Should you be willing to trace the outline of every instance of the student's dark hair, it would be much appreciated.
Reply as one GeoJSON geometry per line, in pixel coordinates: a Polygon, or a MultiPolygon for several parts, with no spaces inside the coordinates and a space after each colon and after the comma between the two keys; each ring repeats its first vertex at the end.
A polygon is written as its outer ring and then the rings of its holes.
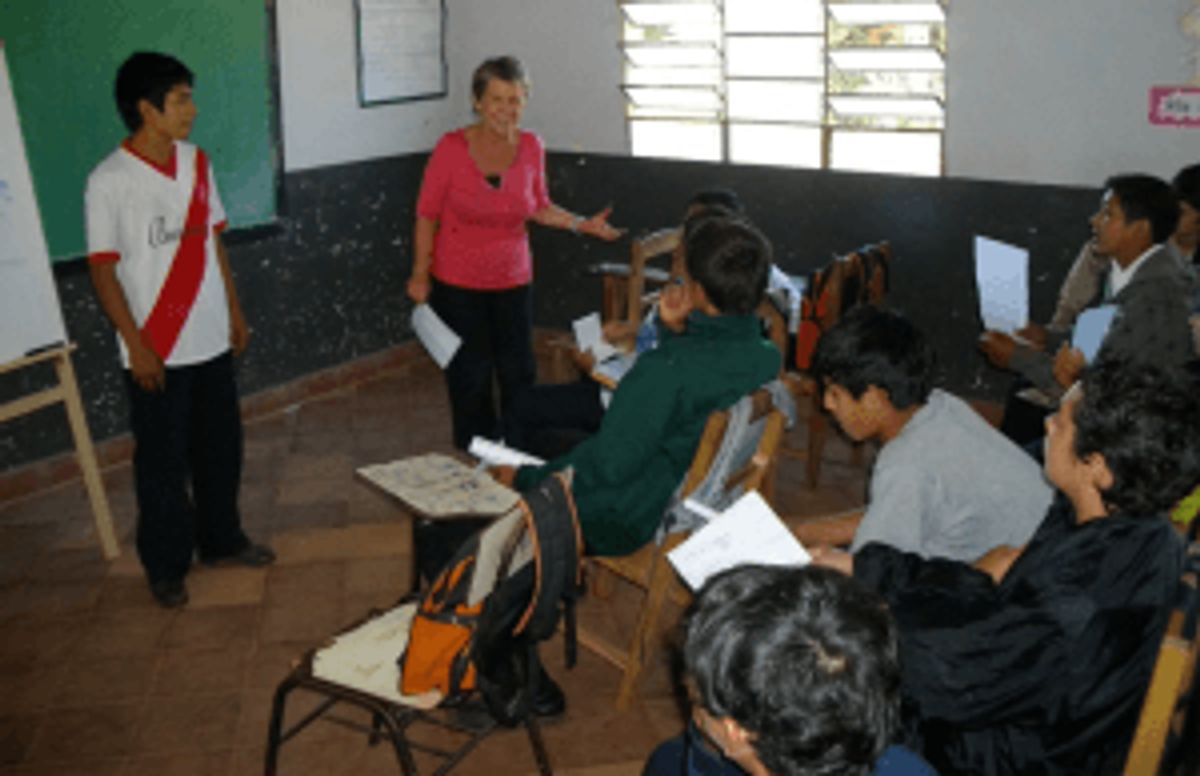
{"type": "Polygon", "coordinates": [[[870,773],[882,752],[886,749],[898,724],[901,683],[896,629],[881,599],[852,578],[834,570],[810,565],[805,567],[742,566],[713,577],[703,586],[690,610],[686,626],[685,664],[704,708],[715,717],[730,717],[752,735],[751,743],[760,761],[775,776],[857,776],[870,773]]]}
{"type": "Polygon", "coordinates": [[[160,111],[164,109],[166,95],[179,84],[194,85],[194,73],[181,62],[172,56],[154,52],[135,52],[119,68],[114,87],[115,100],[123,121],[130,132],[136,132],[141,128],[143,121],[138,105],[141,100],[146,100],[160,111]]]}
{"type": "Polygon", "coordinates": [[[856,400],[872,385],[886,392],[892,405],[899,411],[926,402],[932,390],[933,371],[936,363],[935,355],[921,331],[898,312],[869,305],[859,305],[849,310],[829,331],[821,335],[814,353],[811,371],[823,391],[834,385],[842,385],[856,400]]]}
{"type": "Polygon", "coordinates": [[[1169,185],[1160,179],[1153,176],[1141,174],[1111,176],[1105,183],[1105,188],[1117,197],[1128,224],[1144,219],[1150,223],[1153,243],[1163,243],[1174,233],[1180,216],[1178,202],[1169,185]]]}
{"type": "Polygon", "coordinates": [[[1182,168],[1172,179],[1171,187],[1176,199],[1182,202],[1186,202],[1194,208],[1200,211],[1200,163],[1182,168]]]}
{"type": "Polygon", "coordinates": [[[1109,513],[1152,517],[1166,512],[1200,483],[1200,384],[1194,369],[1167,369],[1143,362],[1136,363],[1105,359],[1088,369],[1082,381],[1082,398],[1074,409],[1075,438],[1074,453],[1081,461],[1094,454],[1101,454],[1113,478],[1112,486],[1101,493],[1109,513]]]}
{"type": "Polygon", "coordinates": [[[491,81],[497,79],[521,86],[527,98],[531,92],[531,82],[522,63],[515,57],[506,55],[485,60],[475,70],[472,75],[471,88],[474,101],[478,102],[483,98],[491,81]]]}
{"type": "Polygon", "coordinates": [[[736,215],[744,215],[745,210],[742,201],[735,191],[725,188],[712,188],[698,191],[692,195],[687,204],[687,209],[700,209],[715,206],[721,207],[736,215]]]}
{"type": "Polygon", "coordinates": [[[765,292],[772,255],[770,243],[749,221],[741,217],[726,215],[723,208],[712,206],[684,221],[684,247],[688,273],[703,289],[710,302],[724,315],[741,316],[753,313],[761,301],[765,292]]]}

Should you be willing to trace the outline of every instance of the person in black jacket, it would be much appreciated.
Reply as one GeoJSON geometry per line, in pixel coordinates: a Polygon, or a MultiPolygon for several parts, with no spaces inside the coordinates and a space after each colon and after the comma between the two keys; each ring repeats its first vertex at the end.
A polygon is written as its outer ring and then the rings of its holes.
{"type": "Polygon", "coordinates": [[[886,599],[901,631],[904,683],[920,751],[941,772],[992,774],[1083,774],[1119,772],[1131,740],[1185,557],[1182,541],[1163,514],[1200,480],[1200,411],[1194,379],[1179,371],[1109,362],[1096,365],[1065,397],[1061,408],[1047,423],[1046,473],[1059,491],[1041,526],[1025,548],[998,548],[974,564],[922,558],[879,544],[868,545],[856,557],[853,574],[886,599]]]}

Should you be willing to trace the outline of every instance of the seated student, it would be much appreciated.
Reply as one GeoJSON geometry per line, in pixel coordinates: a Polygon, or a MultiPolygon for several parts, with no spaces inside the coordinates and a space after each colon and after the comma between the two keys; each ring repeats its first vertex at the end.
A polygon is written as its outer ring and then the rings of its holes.
{"type": "MultiPolygon", "coordinates": [[[[688,279],[667,289],[659,305],[664,337],[658,348],[643,355],[621,382],[597,432],[570,452],[539,467],[521,467],[515,474],[515,487],[526,490],[551,472],[574,467],[574,494],[588,553],[613,556],[631,553],[652,539],[672,494],[689,468],[709,414],[730,406],[778,375],[782,354],[763,337],[754,311],[763,297],[771,254],[769,242],[747,221],[727,216],[703,219],[687,234],[685,250],[688,279]]],[[[503,466],[495,472],[501,481],[514,482],[514,471],[503,466]]]]}
{"type": "MultiPolygon", "coordinates": [[[[847,436],[856,441],[874,440],[883,444],[870,479],[867,511],[799,526],[797,534],[806,546],[850,544],[852,553],[874,541],[922,556],[974,561],[996,546],[1025,543],[1037,527],[1053,494],[1034,461],[996,431],[962,400],[932,387],[934,355],[920,331],[900,314],[870,306],[855,307],[819,339],[811,370],[821,386],[824,405],[847,436]]],[[[852,561],[847,553],[829,552],[824,561],[849,569],[852,561]]]]}
{"type": "MultiPolygon", "coordinates": [[[[1166,366],[1179,365],[1195,356],[1195,345],[1188,319],[1193,298],[1192,284],[1172,251],[1164,244],[1176,229],[1181,210],[1168,184],[1149,175],[1124,175],[1108,179],[1100,210],[1092,217],[1094,252],[1111,260],[1101,301],[1118,308],[1098,355],[1166,366]]],[[[1055,399],[1076,379],[1084,363],[1083,354],[1067,346],[1068,331],[1049,331],[1042,346],[1020,346],[1012,337],[998,332],[986,332],[979,345],[994,365],[1017,372],[1046,396],[1055,399]]],[[[1022,446],[1038,439],[1045,412],[1013,396],[1006,407],[1003,432],[1022,446]]]]}
{"type": "Polygon", "coordinates": [[[827,776],[931,776],[934,772],[915,754],[891,743],[900,718],[900,668],[895,625],[880,599],[845,575],[818,567],[741,566],[714,577],[700,591],[687,620],[684,653],[689,689],[693,697],[693,719],[685,734],[662,744],[649,759],[642,776],[827,776]]]}
{"type": "MultiPolygon", "coordinates": [[[[507,444],[519,450],[544,459],[556,458],[569,452],[582,441],[597,432],[613,394],[588,374],[574,382],[557,384],[535,384],[522,391],[514,401],[511,410],[513,419],[507,444]]],[[[723,190],[706,190],[693,195],[686,209],[679,243],[673,257],[673,271],[678,279],[685,271],[684,244],[688,233],[706,218],[714,216],[740,216],[740,202],[733,193],[723,190]],[[737,207],[736,211],[721,203],[728,203],[737,207]]],[[[604,326],[604,338],[612,344],[639,354],[656,347],[660,339],[659,330],[662,326],[656,305],[638,327],[623,321],[610,322],[604,326]]]]}
{"type": "Polygon", "coordinates": [[[1046,472],[1060,492],[1031,541],[1022,549],[1002,548],[974,565],[927,559],[880,544],[867,545],[855,557],[854,576],[884,596],[900,630],[904,684],[929,761],[946,772],[1005,774],[1080,774],[1119,773],[1134,731],[1185,558],[1183,543],[1163,514],[1200,479],[1200,405],[1195,400],[1197,384],[1182,374],[1144,364],[1107,362],[1091,368],[1047,424],[1046,472]]]}
{"type": "MultiPolygon", "coordinates": [[[[1082,248],[1061,287],[1056,309],[1046,328],[1031,324],[1018,332],[1021,338],[1043,347],[1050,331],[1069,331],[1082,311],[1088,307],[1100,292],[1104,275],[1111,266],[1111,258],[1095,252],[1093,240],[1089,240],[1082,248]]],[[[1180,207],[1180,217],[1176,229],[1165,245],[1173,250],[1185,273],[1199,286],[1196,270],[1200,257],[1200,163],[1181,169],[1172,180],[1171,187],[1180,207]]],[[[1200,311],[1200,294],[1193,300],[1193,312],[1200,311]]]]}

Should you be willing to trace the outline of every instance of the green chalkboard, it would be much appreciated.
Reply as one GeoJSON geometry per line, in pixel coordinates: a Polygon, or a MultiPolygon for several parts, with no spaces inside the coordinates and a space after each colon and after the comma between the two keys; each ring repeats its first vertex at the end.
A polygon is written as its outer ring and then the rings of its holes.
{"type": "Polygon", "coordinates": [[[208,151],[232,228],[271,224],[276,218],[278,183],[278,147],[272,74],[271,19],[263,0],[8,0],[0,3],[0,38],[4,41],[22,131],[52,262],[85,255],[83,196],[88,174],[128,134],[114,105],[113,82],[119,65],[135,50],[156,50],[178,57],[196,74],[195,97],[200,113],[191,140],[208,151]]]}

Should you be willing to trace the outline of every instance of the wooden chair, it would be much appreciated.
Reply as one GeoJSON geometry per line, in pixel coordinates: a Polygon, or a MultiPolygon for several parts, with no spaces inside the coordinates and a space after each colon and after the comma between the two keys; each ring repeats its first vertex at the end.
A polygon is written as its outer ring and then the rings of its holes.
{"type": "MultiPolygon", "coordinates": [[[[652,542],[628,556],[590,559],[594,594],[602,600],[610,596],[613,578],[619,578],[646,592],[632,636],[624,647],[580,626],[578,633],[579,643],[620,668],[623,673],[616,701],[618,711],[626,711],[634,698],[642,672],[651,661],[663,626],[661,619],[662,608],[668,597],[684,606],[690,599],[690,595],[679,581],[665,555],[685,540],[689,533],[668,533],[662,545],[652,542]]],[[[752,402],[751,423],[761,424],[761,432],[746,463],[727,477],[724,482],[725,493],[739,487],[745,492],[760,490],[767,484],[786,422],[783,412],[776,408],[768,391],[761,389],[750,396],[752,402]]],[[[730,409],[713,413],[708,420],[694,458],[685,479],[682,492],[685,496],[693,492],[707,476],[719,451],[729,425],[730,409]]]]}
{"type": "MultiPolygon", "coordinates": [[[[824,269],[818,271],[811,277],[802,307],[802,322],[797,345],[797,372],[788,373],[786,379],[798,403],[805,400],[810,402],[807,449],[802,451],[786,445],[779,451],[782,456],[806,461],[806,485],[813,490],[818,484],[824,449],[830,433],[828,420],[822,411],[820,392],[814,380],[806,374],[812,353],[820,336],[837,322],[845,311],[859,304],[881,305],[885,302],[890,280],[891,251],[888,242],[880,242],[835,259],[824,269]]],[[[862,446],[854,445],[852,464],[862,465],[862,446]]]]}
{"type": "MultiPolygon", "coordinates": [[[[678,249],[681,237],[681,229],[672,226],[632,240],[630,264],[604,263],[591,266],[588,272],[601,276],[603,283],[603,299],[600,316],[604,322],[624,321],[634,329],[641,323],[646,303],[653,299],[653,294],[648,297],[647,288],[656,289],[666,284],[672,275],[680,273],[678,249]],[[669,269],[654,267],[650,263],[668,256],[671,261],[669,269]]],[[[552,375],[555,382],[567,382],[591,371],[590,354],[579,353],[570,335],[552,340],[552,375]]]]}
{"type": "Polygon", "coordinates": [[[1200,651],[1200,630],[1196,627],[1200,613],[1200,592],[1197,588],[1200,565],[1200,547],[1194,544],[1189,548],[1193,561],[1192,567],[1180,580],[1179,597],[1168,622],[1124,770],[1125,776],[1156,776],[1160,774],[1200,774],[1200,695],[1194,681],[1197,656],[1200,651]]]}

